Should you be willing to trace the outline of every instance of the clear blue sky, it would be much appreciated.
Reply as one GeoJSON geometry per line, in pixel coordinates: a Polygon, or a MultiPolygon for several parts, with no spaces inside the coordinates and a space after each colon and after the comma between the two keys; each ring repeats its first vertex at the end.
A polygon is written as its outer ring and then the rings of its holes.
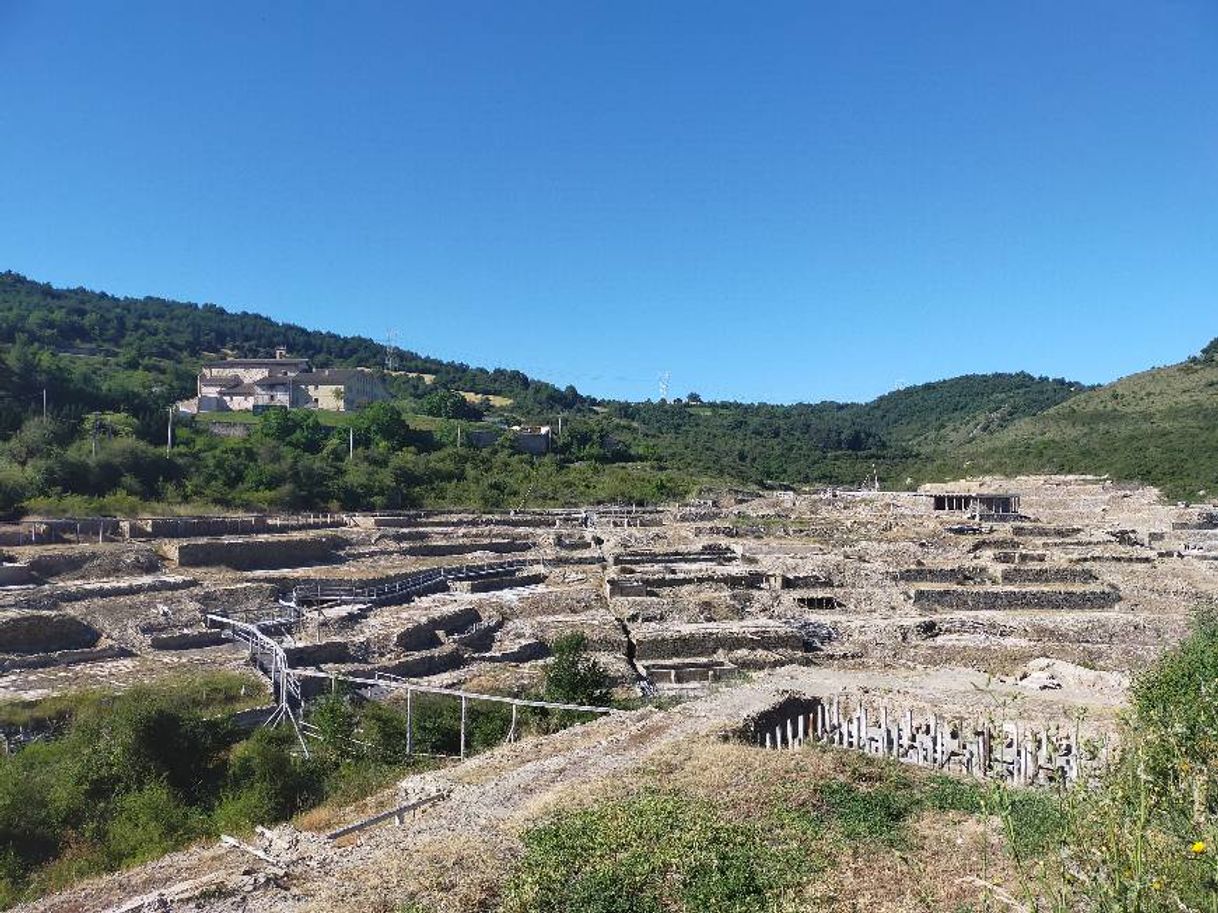
{"type": "Polygon", "coordinates": [[[1006,2],[546,2],[42,2],[0,1],[0,266],[57,284],[216,303],[320,328],[381,337],[392,326],[406,348],[475,364],[510,366],[605,397],[655,398],[659,372],[671,371],[673,394],[774,401],[869,398],[894,387],[969,372],[1020,369],[1095,382],[1186,357],[1218,334],[1218,2],[1006,2]]]}

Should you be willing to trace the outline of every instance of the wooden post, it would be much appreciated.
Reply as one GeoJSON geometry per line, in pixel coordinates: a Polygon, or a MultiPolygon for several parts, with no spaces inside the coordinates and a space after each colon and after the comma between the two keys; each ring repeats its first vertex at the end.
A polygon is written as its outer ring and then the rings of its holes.
{"type": "Polygon", "coordinates": [[[461,700],[460,735],[460,756],[463,760],[466,754],[466,733],[467,711],[467,698],[462,695],[461,700]]]}
{"type": "Polygon", "coordinates": [[[406,738],[406,752],[407,756],[412,755],[413,745],[413,690],[408,687],[406,691],[406,725],[407,729],[406,738]]]}

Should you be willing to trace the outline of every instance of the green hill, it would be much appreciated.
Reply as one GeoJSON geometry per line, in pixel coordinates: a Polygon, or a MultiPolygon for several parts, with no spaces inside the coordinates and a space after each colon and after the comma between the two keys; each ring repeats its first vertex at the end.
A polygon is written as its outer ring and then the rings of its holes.
{"type": "MultiPolygon", "coordinates": [[[[212,357],[270,357],[278,346],[311,359],[316,367],[345,366],[380,367],[386,362],[386,345],[369,338],[318,331],[244,312],[231,312],[212,304],[199,305],[157,298],[118,297],[86,289],[59,289],[10,271],[0,273],[0,343],[9,344],[7,377],[0,376],[7,397],[0,398],[0,427],[16,399],[22,409],[45,388],[60,403],[74,402],[88,410],[121,408],[129,412],[156,409],[192,394],[200,362],[212,357]]],[[[429,386],[506,398],[526,409],[576,408],[585,402],[573,386],[562,389],[514,370],[482,368],[431,358],[395,347],[392,351],[396,370],[429,376],[430,382],[404,376],[389,378],[400,390],[420,393],[429,386]]]]}
{"type": "Polygon", "coordinates": [[[857,485],[876,472],[886,487],[971,474],[1031,472],[1105,473],[1160,485],[1170,496],[1190,498],[1218,489],[1218,340],[1189,363],[1136,375],[1103,388],[1021,373],[966,375],[898,390],[866,403],[647,402],[601,401],[506,368],[484,369],[394,350],[399,372],[385,377],[396,398],[389,417],[294,415],[290,423],[254,421],[248,439],[228,439],[210,432],[205,422],[182,421],[174,452],[165,455],[165,406],[192,393],[199,361],[216,355],[267,356],[280,344],[323,365],[379,365],[385,348],[371,339],[316,331],[218,307],[149,298],[121,298],[83,289],[58,289],[9,272],[0,274],[0,510],[190,509],[210,505],[247,508],[378,507],[448,504],[502,507],[604,500],[653,500],[683,495],[705,482],[857,485]],[[456,447],[457,421],[551,422],[564,414],[564,434],[553,453],[540,462],[504,447],[485,452],[456,447]],[[456,391],[472,391],[505,399],[471,405],[456,391]],[[348,460],[348,424],[357,430],[356,458],[348,460]],[[50,422],[40,423],[45,389],[50,422]]]}
{"type": "Polygon", "coordinates": [[[903,389],[864,404],[828,402],[787,406],[733,403],[689,404],[671,403],[613,404],[608,411],[630,428],[633,448],[656,456],[668,465],[704,474],[724,476],[755,484],[766,482],[857,485],[877,469],[884,484],[899,484],[942,447],[958,445],[1069,400],[1085,388],[1080,384],[1017,373],[964,376],[903,389]]]}
{"type": "Polygon", "coordinates": [[[1056,406],[973,441],[951,455],[942,451],[931,473],[943,477],[983,473],[1073,473],[1106,474],[1118,479],[1144,482],[1158,486],[1168,497],[1182,499],[1212,498],[1218,491],[1218,353],[1213,343],[1206,350],[1209,356],[1136,374],[1076,396],[1056,406]]]}

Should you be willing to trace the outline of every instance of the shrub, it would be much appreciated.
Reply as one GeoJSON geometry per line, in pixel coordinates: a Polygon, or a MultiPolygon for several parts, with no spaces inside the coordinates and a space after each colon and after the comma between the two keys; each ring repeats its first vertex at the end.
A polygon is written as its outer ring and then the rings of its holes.
{"type": "Polygon", "coordinates": [[[221,800],[215,814],[215,822],[221,830],[246,830],[256,823],[268,823],[286,819],[319,800],[322,794],[322,775],[318,763],[294,756],[295,734],[288,728],[269,729],[261,728],[233,750],[229,761],[226,781],[221,800]]]}
{"type": "Polygon", "coordinates": [[[1195,631],[1183,644],[1165,654],[1153,670],[1134,684],[1132,714],[1122,732],[1120,754],[1094,788],[1081,787],[1068,793],[1061,895],[1067,908],[1144,911],[1213,910],[1218,900],[1218,706],[1218,628],[1210,618],[1200,618],[1195,631]]]}
{"type": "Polygon", "coordinates": [[[601,706],[608,706],[610,695],[610,677],[601,664],[589,655],[586,636],[578,632],[559,637],[552,645],[553,657],[545,672],[545,691],[546,699],[554,702],[601,706]]]}

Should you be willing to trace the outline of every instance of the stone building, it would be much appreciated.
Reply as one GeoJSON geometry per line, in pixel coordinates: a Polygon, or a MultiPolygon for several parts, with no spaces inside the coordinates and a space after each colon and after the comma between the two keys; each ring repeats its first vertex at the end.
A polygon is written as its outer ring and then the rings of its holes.
{"type": "Polygon", "coordinates": [[[308,408],[335,411],[351,411],[375,401],[387,399],[391,396],[380,378],[366,368],[333,368],[313,370],[308,359],[290,357],[280,348],[274,358],[230,359],[204,363],[198,377],[197,397],[178,404],[181,411],[196,413],[243,411],[261,411],[268,408],[308,408]]]}

